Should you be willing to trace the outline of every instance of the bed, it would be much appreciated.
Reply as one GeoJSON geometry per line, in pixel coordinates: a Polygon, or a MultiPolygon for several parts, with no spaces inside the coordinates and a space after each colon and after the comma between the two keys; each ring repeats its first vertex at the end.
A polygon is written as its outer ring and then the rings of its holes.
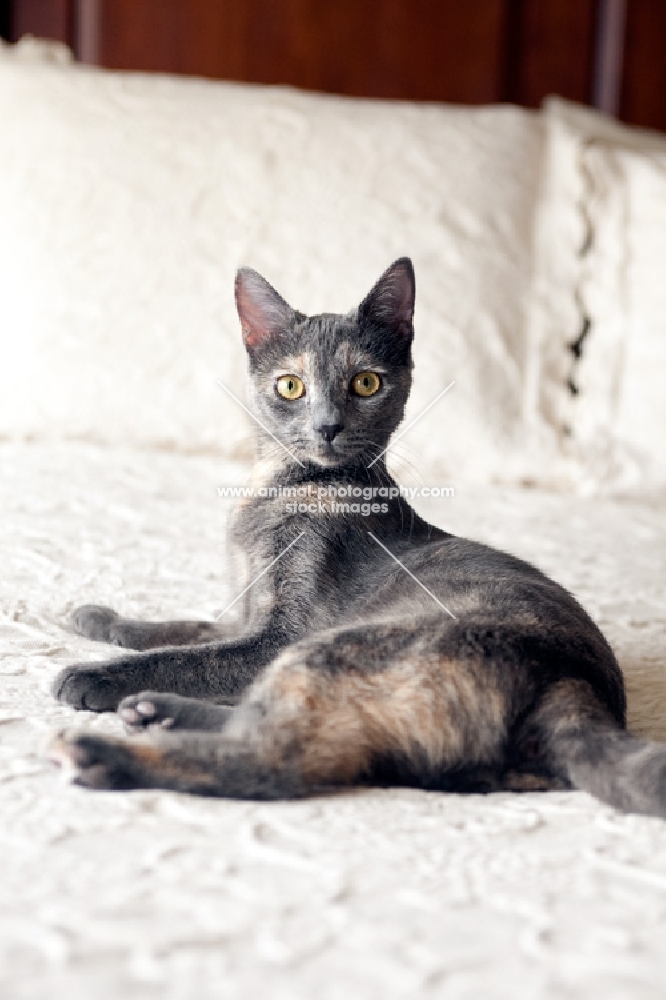
{"type": "Polygon", "coordinates": [[[666,986],[663,957],[666,842],[662,821],[618,814],[581,793],[460,796],[401,790],[361,790],[295,803],[260,804],[202,800],[165,792],[91,793],[66,784],[44,758],[44,742],[57,727],[76,725],[119,732],[116,717],[73,712],[52,700],[48,684],[64,664],[107,657],[108,650],[72,634],[67,615],[77,605],[94,600],[136,617],[216,616],[237,594],[223,557],[230,502],[218,489],[247,481],[252,420],[214,384],[240,385],[243,365],[230,292],[235,265],[256,265],[303,309],[349,308],[381,267],[407,243],[418,272],[415,419],[452,377],[457,385],[405,434],[392,459],[402,481],[452,487],[452,496],[414,501],[434,523],[526,557],[574,592],[611,640],[627,679],[630,727],[645,736],[666,741],[664,460],[660,440],[665,333],[658,262],[663,239],[665,141],[556,100],[540,111],[398,107],[211,83],[107,74],[71,66],[65,49],[33,44],[0,51],[0,297],[3,368],[0,374],[1,481],[0,768],[2,914],[0,992],[9,997],[312,997],[658,997],[666,986]],[[347,239],[361,205],[364,223],[347,239]],[[415,182],[404,195],[405,171],[415,182]]]}

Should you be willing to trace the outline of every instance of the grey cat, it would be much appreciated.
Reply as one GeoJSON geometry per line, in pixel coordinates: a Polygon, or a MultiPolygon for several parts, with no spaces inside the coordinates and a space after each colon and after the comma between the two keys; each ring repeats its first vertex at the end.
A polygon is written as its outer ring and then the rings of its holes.
{"type": "Polygon", "coordinates": [[[402,417],[411,384],[415,284],[412,263],[404,257],[389,267],[355,311],[307,317],[291,308],[257,272],[241,268],[236,277],[236,301],[249,362],[250,407],[270,434],[259,431],[255,485],[274,487],[271,499],[245,499],[236,511],[233,536],[247,563],[248,582],[260,577],[246,592],[243,627],[230,636],[217,624],[194,622],[145,623],[121,618],[109,609],[86,605],[74,612],[74,628],[86,637],[141,651],[96,665],[65,668],[55,681],[55,697],[79,709],[118,712],[131,732],[148,734],[124,740],[91,733],[62,733],[52,742],[52,757],[73,767],[77,784],[106,789],[163,788],[216,796],[269,799],[301,796],[354,784],[406,785],[450,791],[585,789],[620,809],[666,816],[666,748],[635,739],[626,732],[623,678],[611,648],[584,610],[568,592],[526,562],[427,524],[396,492],[382,455],[402,417]],[[377,503],[362,512],[351,506],[313,503],[285,512],[284,487],[307,487],[314,493],[349,486],[376,490],[377,503]]]}

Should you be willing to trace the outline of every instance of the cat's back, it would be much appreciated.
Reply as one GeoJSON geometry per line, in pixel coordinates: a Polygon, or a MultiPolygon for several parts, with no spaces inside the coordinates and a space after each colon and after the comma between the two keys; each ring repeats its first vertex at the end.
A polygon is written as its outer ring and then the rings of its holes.
{"type": "Polygon", "coordinates": [[[409,537],[398,537],[387,542],[384,557],[379,559],[361,613],[385,612],[388,606],[397,616],[407,609],[413,614],[431,615],[438,605],[448,611],[451,620],[474,614],[506,621],[514,617],[523,621],[575,624],[596,629],[587,614],[572,594],[532,564],[516,556],[474,540],[437,531],[430,536],[416,540],[409,537]]]}

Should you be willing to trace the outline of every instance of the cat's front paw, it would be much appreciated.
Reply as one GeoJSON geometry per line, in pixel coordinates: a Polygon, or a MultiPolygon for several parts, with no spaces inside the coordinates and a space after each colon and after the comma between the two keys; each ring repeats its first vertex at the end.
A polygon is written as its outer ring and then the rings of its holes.
{"type": "Polygon", "coordinates": [[[141,748],[135,748],[123,741],[102,735],[87,733],[62,731],[54,737],[47,750],[49,759],[69,773],[74,784],[89,788],[112,790],[126,790],[142,786],[141,748]]]}
{"type": "Polygon", "coordinates": [[[96,641],[120,645],[116,627],[121,617],[110,608],[96,605],[85,605],[75,609],[70,619],[74,631],[87,638],[96,641]]]}
{"type": "Polygon", "coordinates": [[[75,708],[97,712],[115,711],[122,697],[127,693],[127,689],[120,676],[110,670],[107,665],[86,667],[67,667],[60,671],[52,685],[52,693],[56,699],[75,708]]]}

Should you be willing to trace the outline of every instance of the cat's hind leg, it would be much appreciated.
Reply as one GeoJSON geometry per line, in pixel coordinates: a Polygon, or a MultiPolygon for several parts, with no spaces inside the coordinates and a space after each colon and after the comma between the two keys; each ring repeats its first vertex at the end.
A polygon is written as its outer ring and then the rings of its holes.
{"type": "Polygon", "coordinates": [[[221,732],[231,716],[233,708],[200,700],[162,692],[146,691],[127,697],[119,704],[118,713],[129,732],[138,732],[154,729],[221,732]]]}
{"type": "Polygon", "coordinates": [[[500,690],[490,687],[482,665],[477,672],[469,661],[455,661],[440,652],[436,635],[425,636],[411,625],[367,625],[357,629],[339,629],[293,645],[277,657],[230,715],[221,734],[148,732],[152,739],[113,739],[100,734],[61,734],[51,748],[55,760],[70,762],[78,784],[100,788],[162,788],[235,798],[287,798],[359,783],[408,784],[421,787],[462,790],[492,790],[503,770],[509,698],[500,690]]]}
{"type": "Polygon", "coordinates": [[[70,620],[74,631],[89,639],[135,650],[144,650],[170,646],[190,645],[211,642],[225,637],[226,629],[214,622],[188,621],[147,622],[133,619],[123,618],[110,608],[96,605],[85,605],[76,609],[72,614],[70,620]]]}
{"type": "Polygon", "coordinates": [[[298,775],[287,770],[279,772],[254,750],[229,740],[218,734],[200,733],[161,734],[157,740],[141,738],[125,740],[88,732],[71,733],[63,732],[54,738],[49,749],[50,760],[70,771],[74,785],[103,790],[164,789],[203,795],[244,799],[271,799],[300,797],[308,791],[298,775]]]}

